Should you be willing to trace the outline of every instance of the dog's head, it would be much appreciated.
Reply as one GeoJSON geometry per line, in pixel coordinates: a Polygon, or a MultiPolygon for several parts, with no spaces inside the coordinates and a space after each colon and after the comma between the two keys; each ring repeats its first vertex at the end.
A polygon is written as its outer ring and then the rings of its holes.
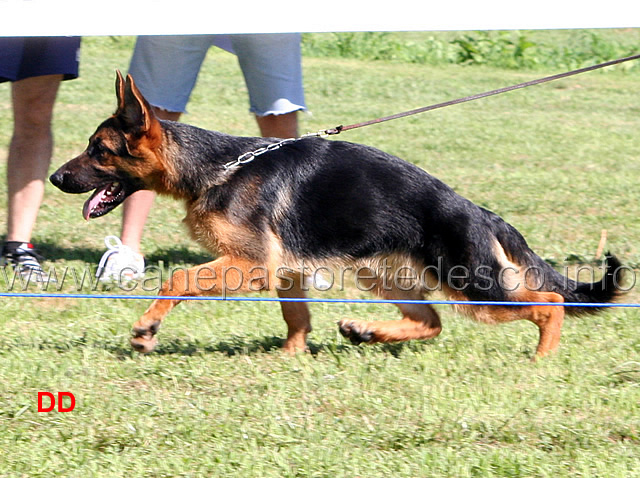
{"type": "Polygon", "coordinates": [[[126,82],[118,70],[116,81],[117,111],[100,125],[90,139],[86,150],[78,156],[64,164],[50,177],[50,181],[61,190],[68,193],[84,193],[95,190],[89,199],[84,203],[83,214],[85,219],[103,216],[115,208],[134,192],[143,189],[157,190],[165,173],[160,148],[163,138],[162,128],[149,105],[137,88],[131,76],[127,75],[126,82]]]}

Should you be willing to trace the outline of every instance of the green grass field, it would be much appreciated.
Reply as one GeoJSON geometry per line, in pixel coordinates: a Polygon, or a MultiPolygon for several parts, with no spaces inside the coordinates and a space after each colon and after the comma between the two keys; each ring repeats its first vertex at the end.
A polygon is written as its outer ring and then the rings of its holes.
{"type": "MultiPolygon", "coordinates": [[[[638,309],[616,308],[594,317],[567,318],[558,354],[531,364],[538,333],[531,323],[518,322],[496,327],[476,324],[439,305],[445,329],[435,340],[398,345],[352,346],[339,335],[335,322],[344,317],[397,318],[394,306],[363,304],[312,304],[314,330],[310,336],[310,353],[291,358],[278,351],[286,331],[277,303],[190,302],[179,305],[162,325],[157,352],[143,357],[128,348],[130,326],[150,303],[141,299],[0,298],[0,476],[387,477],[640,477],[640,329],[638,309]],[[37,413],[37,391],[71,391],[76,397],[76,408],[70,413],[37,413]]],[[[635,67],[602,71],[346,133],[339,139],[372,145],[419,165],[477,203],[496,212],[519,229],[536,252],[562,270],[592,263],[603,228],[607,230],[607,247],[637,273],[640,266],[640,99],[640,71],[635,67]]],[[[305,87],[311,115],[301,115],[301,132],[353,123],[520,82],[563,70],[542,65],[521,69],[482,64],[419,63],[395,59],[381,61],[316,54],[304,58],[305,87]]],[[[56,109],[53,169],[82,151],[99,122],[115,110],[114,69],[127,70],[133,38],[86,38],[82,46],[81,78],[62,85],[56,109]]],[[[120,212],[86,223],[81,216],[83,197],[66,195],[49,185],[33,241],[48,259],[44,268],[94,270],[103,251],[103,236],[119,233],[120,212]]],[[[257,135],[240,72],[232,55],[211,51],[183,121],[237,135],[257,135]]],[[[182,205],[160,197],[147,226],[143,244],[148,263],[165,268],[204,262],[208,255],[189,240],[181,224],[182,205]]],[[[10,85],[0,84],[0,173],[4,178],[11,125],[10,85]]],[[[579,37],[569,32],[537,32],[526,34],[541,44],[574,45],[579,37]]],[[[619,43],[640,47],[636,30],[601,33],[619,43]]],[[[368,297],[348,291],[312,297],[368,297]]],[[[0,277],[1,292],[23,290],[0,277]]],[[[633,287],[623,301],[639,303],[640,295],[633,287]]],[[[402,40],[418,43],[428,37],[413,33],[402,40]]],[[[66,281],[61,292],[78,292],[72,281],[66,281]]],[[[0,209],[0,224],[5,222],[6,210],[0,209]]],[[[0,194],[6,198],[6,185],[1,181],[0,194]]]]}

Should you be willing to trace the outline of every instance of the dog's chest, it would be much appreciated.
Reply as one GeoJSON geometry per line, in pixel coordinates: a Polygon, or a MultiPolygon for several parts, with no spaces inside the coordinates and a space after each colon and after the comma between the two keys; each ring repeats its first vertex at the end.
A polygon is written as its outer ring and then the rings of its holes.
{"type": "Polygon", "coordinates": [[[203,211],[196,207],[188,207],[186,216],[183,221],[187,226],[193,239],[206,249],[217,255],[230,255],[260,260],[264,254],[264,241],[261,234],[247,224],[239,223],[218,211],[203,211]]]}

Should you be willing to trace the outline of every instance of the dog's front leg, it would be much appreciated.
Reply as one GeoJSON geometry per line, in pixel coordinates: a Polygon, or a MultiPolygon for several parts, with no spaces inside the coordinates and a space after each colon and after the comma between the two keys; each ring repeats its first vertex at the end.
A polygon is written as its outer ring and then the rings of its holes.
{"type": "MultiPolygon", "coordinates": [[[[164,283],[160,292],[160,296],[193,297],[207,295],[226,295],[231,293],[267,290],[271,282],[267,268],[247,259],[228,256],[224,256],[214,261],[187,269],[179,269],[173,272],[171,278],[164,283]]],[[[138,321],[133,325],[133,337],[130,342],[134,349],[142,353],[150,353],[158,343],[155,337],[162,321],[167,315],[182,300],[178,299],[156,299],[138,321]]]]}
{"type": "MultiPolygon", "coordinates": [[[[281,301],[280,303],[284,320],[287,323],[288,331],[287,339],[282,348],[288,353],[293,355],[297,352],[303,352],[307,350],[307,344],[306,340],[307,336],[312,330],[311,323],[311,318],[307,302],[297,301],[281,301]]],[[[277,289],[278,296],[282,299],[302,299],[306,298],[306,293],[303,287],[304,276],[289,276],[285,281],[283,281],[277,289]]]]}

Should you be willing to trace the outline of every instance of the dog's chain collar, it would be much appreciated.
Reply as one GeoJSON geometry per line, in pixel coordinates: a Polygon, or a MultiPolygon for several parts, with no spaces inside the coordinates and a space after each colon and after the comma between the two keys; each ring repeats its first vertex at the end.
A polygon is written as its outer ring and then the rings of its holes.
{"type": "Polygon", "coordinates": [[[287,144],[301,140],[310,137],[325,137],[332,134],[331,130],[320,130],[319,132],[307,133],[297,138],[287,138],[250,152],[245,153],[241,155],[236,159],[225,164],[223,169],[228,170],[233,169],[250,162],[260,155],[276,150],[287,144]]]}

